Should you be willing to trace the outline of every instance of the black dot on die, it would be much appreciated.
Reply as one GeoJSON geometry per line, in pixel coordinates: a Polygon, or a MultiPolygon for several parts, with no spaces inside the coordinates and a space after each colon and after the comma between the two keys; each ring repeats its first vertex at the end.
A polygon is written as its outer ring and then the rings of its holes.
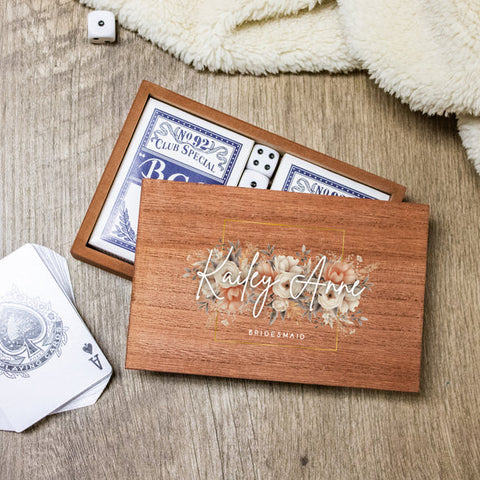
{"type": "Polygon", "coordinates": [[[250,184],[252,188],[256,188],[257,184],[257,183],[256,181],[252,181],[250,184]]]}
{"type": "Polygon", "coordinates": [[[269,156],[270,159],[274,159],[275,155],[272,153],[270,153],[269,156]]]}
{"type": "Polygon", "coordinates": [[[259,165],[259,160],[254,160],[253,163],[256,167],[257,166],[259,165]]]}
{"type": "Polygon", "coordinates": [[[99,26],[102,27],[106,24],[105,23],[103,20],[99,20],[98,23],[99,26]]]}
{"type": "Polygon", "coordinates": [[[266,164],[268,165],[265,165],[264,169],[265,167],[265,170],[269,170],[270,169],[270,165],[266,164]]]}
{"type": "Polygon", "coordinates": [[[262,150],[261,148],[256,151],[261,155],[263,154],[263,148],[262,150]]]}

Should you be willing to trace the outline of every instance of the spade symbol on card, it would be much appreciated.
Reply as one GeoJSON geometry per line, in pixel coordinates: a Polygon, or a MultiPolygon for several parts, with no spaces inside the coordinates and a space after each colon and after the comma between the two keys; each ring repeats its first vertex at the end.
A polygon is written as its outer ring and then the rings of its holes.
{"type": "Polygon", "coordinates": [[[46,336],[46,329],[45,322],[39,314],[31,309],[25,306],[17,304],[3,304],[0,309],[0,345],[8,355],[19,355],[25,352],[30,357],[42,350],[35,344],[40,342],[46,336]]]}
{"type": "Polygon", "coordinates": [[[93,351],[93,348],[91,343],[85,343],[83,347],[83,351],[91,355],[93,351]]]}

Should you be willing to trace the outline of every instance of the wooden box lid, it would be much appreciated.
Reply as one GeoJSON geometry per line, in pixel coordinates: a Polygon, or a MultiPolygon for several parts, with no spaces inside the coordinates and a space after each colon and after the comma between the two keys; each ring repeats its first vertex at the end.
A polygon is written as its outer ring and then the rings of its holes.
{"type": "Polygon", "coordinates": [[[152,180],[143,181],[126,361],[127,368],[205,375],[408,391],[418,391],[419,384],[428,226],[428,206],[423,205],[343,198],[152,180]]]}

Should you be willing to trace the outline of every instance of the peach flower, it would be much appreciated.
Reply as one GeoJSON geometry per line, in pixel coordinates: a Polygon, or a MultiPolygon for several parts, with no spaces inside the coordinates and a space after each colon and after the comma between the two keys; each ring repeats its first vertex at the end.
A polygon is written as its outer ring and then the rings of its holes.
{"type": "Polygon", "coordinates": [[[336,262],[328,265],[323,275],[326,281],[330,281],[336,284],[340,284],[344,281],[344,284],[349,284],[353,283],[356,279],[356,275],[354,270],[350,264],[343,262],[336,262]]]}
{"type": "Polygon", "coordinates": [[[235,286],[228,288],[220,288],[220,297],[224,297],[221,301],[221,306],[227,310],[227,311],[232,312],[239,310],[242,305],[242,301],[241,299],[243,288],[242,286],[235,286]]]}
{"type": "MultiPolygon", "coordinates": [[[[277,273],[275,272],[270,264],[266,262],[262,262],[261,264],[257,266],[256,271],[258,275],[254,280],[255,285],[262,280],[265,280],[258,284],[255,288],[255,290],[258,294],[262,292],[266,289],[268,280],[270,279],[270,286],[274,283],[277,273]]],[[[269,287],[267,294],[266,293],[267,297],[271,295],[272,291],[272,287],[269,287]]]]}
{"type": "MultiPolygon", "coordinates": [[[[262,278],[266,283],[270,277],[272,284],[276,277],[277,273],[275,272],[270,264],[266,262],[262,262],[261,264],[257,266],[256,271],[258,272],[258,276],[255,278],[254,283],[258,283],[262,278]]],[[[266,284],[263,282],[258,285],[257,289],[264,289],[266,284]]]]}

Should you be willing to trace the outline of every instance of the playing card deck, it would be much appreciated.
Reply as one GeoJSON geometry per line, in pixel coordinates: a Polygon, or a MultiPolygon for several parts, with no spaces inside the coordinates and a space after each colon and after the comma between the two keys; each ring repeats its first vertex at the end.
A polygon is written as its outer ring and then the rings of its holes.
{"type": "Polygon", "coordinates": [[[383,200],[389,200],[391,196],[384,192],[330,171],[318,165],[313,164],[289,154],[285,154],[282,159],[272,182],[271,189],[294,192],[346,197],[383,200]]]}
{"type": "Polygon", "coordinates": [[[79,315],[75,307],[75,301],[67,264],[65,259],[51,250],[37,245],[27,244],[0,261],[0,429],[21,432],[47,415],[78,408],[95,403],[107,385],[112,373],[112,368],[79,315]]]}
{"type": "Polygon", "coordinates": [[[93,247],[106,251],[130,262],[134,261],[141,183],[143,178],[150,178],[189,182],[229,185],[237,185],[243,172],[254,142],[245,137],[189,114],[152,98],[147,103],[135,133],[127,150],[121,167],[116,177],[89,242],[93,247]]]}

